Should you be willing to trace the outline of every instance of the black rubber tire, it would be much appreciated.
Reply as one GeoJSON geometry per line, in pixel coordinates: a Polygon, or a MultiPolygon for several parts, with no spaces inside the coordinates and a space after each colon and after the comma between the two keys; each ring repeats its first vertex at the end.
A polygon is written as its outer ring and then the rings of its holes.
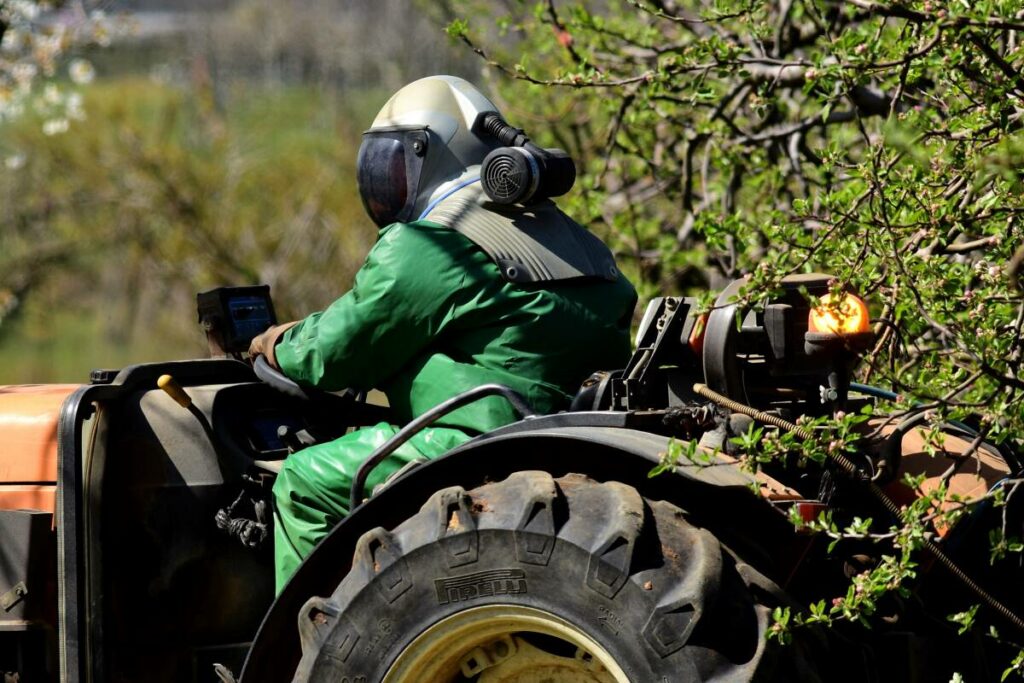
{"type": "Polygon", "coordinates": [[[458,486],[438,491],[415,515],[390,532],[378,527],[360,538],[350,572],[331,597],[310,599],[298,617],[304,653],[295,682],[380,682],[402,649],[432,624],[464,608],[487,604],[525,605],[558,615],[585,631],[613,656],[631,681],[645,683],[665,681],[750,680],[818,681],[801,648],[788,648],[782,657],[765,635],[773,605],[786,601],[780,589],[724,549],[712,533],[688,523],[684,512],[670,503],[647,501],[633,488],[617,482],[599,483],[577,474],[554,479],[545,472],[529,471],[467,491],[458,486]],[[483,589],[495,572],[511,578],[502,591],[483,589]],[[449,590],[451,579],[458,579],[464,592],[449,590]]]}

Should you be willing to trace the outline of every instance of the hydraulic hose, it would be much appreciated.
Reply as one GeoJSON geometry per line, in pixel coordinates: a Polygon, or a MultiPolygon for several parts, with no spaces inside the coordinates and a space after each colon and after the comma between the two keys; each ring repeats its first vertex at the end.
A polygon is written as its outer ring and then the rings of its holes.
{"type": "Polygon", "coordinates": [[[875,397],[895,401],[899,399],[899,394],[882,388],[860,383],[851,382],[849,386],[851,390],[857,391],[864,394],[875,397]]]}
{"type": "MultiPolygon", "coordinates": [[[[1024,638],[1024,621],[1016,614],[977,583],[962,569],[933,541],[925,538],[923,547],[956,578],[989,607],[1016,628],[1019,634],[1024,638]]],[[[698,383],[692,387],[695,393],[729,410],[746,415],[757,421],[791,432],[805,440],[810,439],[813,435],[811,431],[777,416],[740,403],[714,391],[703,384],[698,383]]],[[[877,484],[864,478],[853,462],[840,453],[827,453],[827,457],[854,480],[867,487],[870,493],[898,520],[902,518],[901,509],[877,484]]]]}
{"type": "Polygon", "coordinates": [[[481,130],[497,139],[501,145],[508,146],[522,146],[529,142],[529,138],[522,129],[515,128],[509,124],[496,112],[488,112],[481,117],[478,126],[481,130]]]}

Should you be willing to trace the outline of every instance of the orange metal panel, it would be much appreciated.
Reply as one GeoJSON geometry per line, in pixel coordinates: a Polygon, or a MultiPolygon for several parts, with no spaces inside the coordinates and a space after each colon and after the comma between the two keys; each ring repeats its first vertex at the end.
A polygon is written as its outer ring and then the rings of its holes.
{"type": "MultiPolygon", "coordinates": [[[[787,486],[758,469],[753,476],[757,484],[761,496],[771,501],[793,501],[806,499],[801,493],[787,486]]],[[[708,449],[703,449],[705,453],[713,455],[721,462],[731,465],[739,465],[739,459],[722,452],[713,452],[708,449]]]]}
{"type": "MultiPolygon", "coordinates": [[[[1010,476],[1011,470],[1000,455],[989,445],[983,444],[972,452],[971,443],[966,439],[954,434],[943,434],[938,437],[937,451],[934,455],[928,452],[925,429],[916,428],[905,434],[901,442],[902,450],[900,469],[902,473],[925,476],[920,486],[920,492],[927,495],[933,493],[945,482],[947,488],[945,497],[940,501],[939,507],[944,511],[959,508],[964,503],[980,499],[1002,479],[1010,476]]],[[[898,504],[906,506],[918,497],[918,492],[912,489],[901,479],[888,483],[885,492],[898,504]]],[[[890,435],[896,427],[887,423],[881,431],[884,436],[890,435]]],[[[941,537],[950,530],[944,525],[936,523],[935,527],[941,537]]]]}
{"type": "Polygon", "coordinates": [[[37,510],[55,513],[55,505],[56,485],[0,485],[0,510],[37,510]]]}
{"type": "Polygon", "coordinates": [[[36,482],[57,482],[57,423],[62,402],[80,385],[29,385],[0,387],[0,487],[5,483],[26,484],[36,482]]]}

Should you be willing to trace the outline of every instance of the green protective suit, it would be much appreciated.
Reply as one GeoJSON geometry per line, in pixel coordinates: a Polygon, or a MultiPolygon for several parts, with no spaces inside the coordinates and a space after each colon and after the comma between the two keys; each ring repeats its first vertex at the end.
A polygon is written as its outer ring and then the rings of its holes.
{"type": "MultiPolygon", "coordinates": [[[[275,350],[277,363],[289,378],[327,390],[380,388],[387,396],[397,422],[406,422],[451,397],[485,383],[502,383],[521,393],[538,412],[549,413],[567,408],[572,395],[594,370],[622,368],[628,359],[630,322],[637,295],[631,284],[619,274],[617,280],[581,279],[532,286],[506,282],[485,252],[459,233],[431,222],[398,223],[385,227],[356,277],[352,289],[322,312],[312,314],[285,333],[275,350]]],[[[286,461],[274,487],[276,503],[275,548],[278,591],[316,544],[348,511],[350,486],[358,465],[398,430],[394,425],[378,424],[293,454],[286,461]]],[[[476,435],[512,422],[517,418],[503,398],[490,397],[450,413],[430,428],[421,431],[372,473],[366,487],[370,490],[412,459],[436,457],[476,435]]]]}

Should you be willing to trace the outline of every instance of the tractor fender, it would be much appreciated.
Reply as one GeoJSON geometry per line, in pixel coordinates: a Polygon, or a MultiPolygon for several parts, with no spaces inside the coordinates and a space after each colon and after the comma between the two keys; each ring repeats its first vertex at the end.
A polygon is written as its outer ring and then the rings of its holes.
{"type": "Polygon", "coordinates": [[[659,476],[650,476],[669,448],[669,438],[617,426],[571,425],[551,418],[537,418],[524,421],[474,439],[439,458],[404,472],[356,509],[324,538],[300,567],[269,610],[252,645],[240,679],[246,683],[290,680],[302,656],[297,621],[301,608],[311,596],[329,595],[349,571],[358,539],[375,528],[392,529],[417,512],[436,490],[457,485],[468,489],[526,470],[543,470],[556,477],[575,472],[599,481],[618,481],[634,487],[645,497],[674,503],[717,534],[723,542],[768,576],[779,573],[772,570],[772,546],[792,536],[792,526],[752,489],[753,478],[734,466],[703,465],[686,462],[659,476]]]}

